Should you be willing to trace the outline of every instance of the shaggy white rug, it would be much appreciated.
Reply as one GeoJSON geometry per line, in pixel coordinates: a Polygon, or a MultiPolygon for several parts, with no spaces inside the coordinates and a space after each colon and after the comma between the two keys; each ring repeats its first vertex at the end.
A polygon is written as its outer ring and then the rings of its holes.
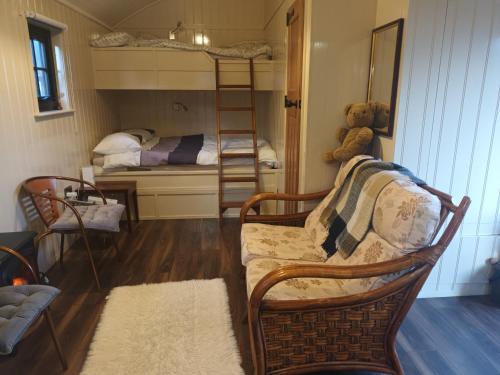
{"type": "Polygon", "coordinates": [[[112,290],[109,296],[83,369],[81,374],[90,375],[110,374],[117,375],[167,374],[178,375],[212,375],[233,375],[244,374],[240,364],[241,360],[232,328],[226,287],[223,279],[213,279],[119,287],[112,290]]]}

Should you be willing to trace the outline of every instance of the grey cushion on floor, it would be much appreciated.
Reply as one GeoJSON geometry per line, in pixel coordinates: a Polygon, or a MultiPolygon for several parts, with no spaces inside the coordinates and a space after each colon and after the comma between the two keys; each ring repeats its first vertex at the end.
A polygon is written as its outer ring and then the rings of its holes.
{"type": "MultiPolygon", "coordinates": [[[[119,222],[125,206],[121,204],[109,204],[106,205],[74,206],[81,216],[85,228],[106,231],[119,232],[119,222]]],[[[79,229],[78,221],[72,210],[67,207],[57,221],[50,226],[50,229],[59,230],[66,230],[79,229]]]]}
{"type": "Polygon", "coordinates": [[[60,290],[51,286],[41,285],[23,285],[21,286],[10,286],[0,287],[0,354],[5,355],[10,354],[15,346],[32,323],[38,318],[41,313],[54,299],[60,292],[60,290]]]}

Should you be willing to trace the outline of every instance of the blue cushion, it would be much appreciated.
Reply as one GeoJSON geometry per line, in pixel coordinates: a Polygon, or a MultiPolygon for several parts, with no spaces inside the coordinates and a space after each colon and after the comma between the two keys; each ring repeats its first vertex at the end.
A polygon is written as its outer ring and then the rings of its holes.
{"type": "Polygon", "coordinates": [[[59,289],[50,286],[42,285],[23,285],[21,286],[10,286],[0,287],[0,354],[5,355],[10,354],[23,335],[30,326],[53,300],[60,293],[59,289]]]}

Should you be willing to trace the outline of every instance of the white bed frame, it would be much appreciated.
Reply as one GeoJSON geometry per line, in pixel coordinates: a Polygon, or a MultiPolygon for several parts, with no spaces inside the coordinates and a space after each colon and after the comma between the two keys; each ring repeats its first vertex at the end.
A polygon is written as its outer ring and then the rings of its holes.
{"type": "MultiPolygon", "coordinates": [[[[215,90],[215,67],[214,58],[202,51],[187,51],[165,48],[123,47],[115,47],[111,48],[92,48],[92,56],[94,73],[95,89],[128,90],[215,90]]],[[[246,59],[220,59],[221,84],[245,84],[249,82],[249,65],[246,59]]],[[[275,62],[271,60],[254,60],[255,76],[255,89],[262,91],[274,90],[276,85],[274,72],[275,62]]]]}
{"type": "MultiPolygon", "coordinates": [[[[116,181],[133,180],[137,181],[137,188],[139,208],[139,219],[144,220],[201,218],[218,218],[218,170],[216,166],[166,166],[153,168],[148,171],[124,171],[104,172],[101,168],[95,167],[95,181],[116,181]]],[[[282,171],[281,169],[271,169],[261,166],[260,172],[261,192],[277,192],[282,171]]],[[[226,189],[226,200],[237,201],[245,200],[253,194],[253,183],[232,184],[231,189],[226,189]]],[[[235,177],[244,175],[252,172],[252,168],[239,166],[225,167],[226,174],[235,177]]],[[[262,212],[268,214],[275,214],[277,210],[276,204],[272,202],[261,207],[262,212]]],[[[239,216],[239,209],[229,209],[224,216],[235,217],[239,216]]]]}

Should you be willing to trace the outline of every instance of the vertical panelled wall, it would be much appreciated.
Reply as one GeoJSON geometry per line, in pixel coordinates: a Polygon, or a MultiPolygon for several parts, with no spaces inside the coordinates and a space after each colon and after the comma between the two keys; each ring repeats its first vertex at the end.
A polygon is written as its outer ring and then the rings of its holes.
{"type": "MultiPolygon", "coordinates": [[[[22,230],[28,225],[18,200],[20,184],[25,178],[36,175],[61,175],[78,176],[80,166],[89,164],[92,149],[100,138],[118,127],[118,121],[111,98],[96,92],[93,87],[90,51],[87,40],[89,34],[96,31],[105,32],[102,27],[68,8],[53,0],[10,1],[3,1],[0,16],[0,141],[2,176],[0,186],[0,231],[22,230]],[[31,10],[67,24],[69,29],[63,34],[63,43],[71,104],[75,110],[74,114],[40,120],[35,120],[35,93],[27,26],[24,14],[25,10],[31,10]]],[[[45,269],[54,262],[56,255],[55,241],[51,244],[46,244],[40,254],[40,267],[45,269]]]]}
{"type": "Polygon", "coordinates": [[[500,189],[500,128],[499,124],[500,54],[500,0],[419,0],[410,2],[407,42],[396,142],[395,159],[412,170],[431,185],[450,193],[458,200],[465,194],[471,197],[472,205],[458,234],[429,279],[422,292],[422,296],[443,296],[486,293],[490,269],[487,260],[494,255],[498,256],[500,245],[499,197],[500,189]]]}

